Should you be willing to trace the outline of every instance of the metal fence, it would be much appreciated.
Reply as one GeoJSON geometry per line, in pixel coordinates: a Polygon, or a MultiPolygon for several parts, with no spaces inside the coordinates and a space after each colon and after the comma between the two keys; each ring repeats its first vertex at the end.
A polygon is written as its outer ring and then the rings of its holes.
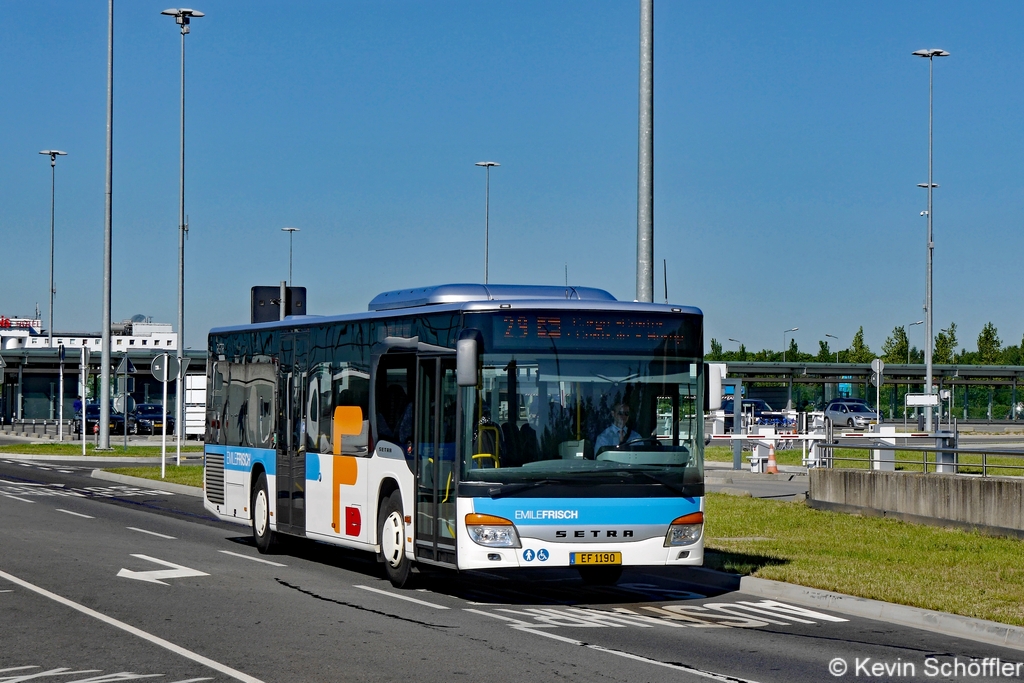
{"type": "MultiPolygon", "coordinates": [[[[953,445],[918,446],[884,444],[870,437],[865,437],[866,443],[842,443],[835,440],[830,423],[826,425],[826,438],[821,442],[815,442],[811,447],[819,449],[817,462],[824,467],[836,467],[835,463],[864,463],[864,469],[883,469],[876,466],[879,461],[876,451],[893,451],[894,457],[883,462],[887,465],[892,464],[894,470],[898,466],[915,471],[973,476],[1024,476],[1024,450],[995,448],[962,448],[957,445],[956,438],[935,440],[954,441],[953,445]],[[843,451],[863,451],[864,455],[840,456],[833,453],[836,449],[843,451]],[[905,453],[915,454],[913,458],[897,456],[905,453]],[[929,459],[931,453],[936,454],[929,459]]],[[[885,437],[891,439],[901,439],[898,435],[885,437]]]]}

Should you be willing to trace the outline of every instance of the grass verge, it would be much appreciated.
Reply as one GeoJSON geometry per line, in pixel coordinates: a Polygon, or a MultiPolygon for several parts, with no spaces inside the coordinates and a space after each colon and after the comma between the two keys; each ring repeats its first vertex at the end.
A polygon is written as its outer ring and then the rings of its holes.
{"type": "Polygon", "coordinates": [[[790,503],[709,493],[706,498],[706,567],[890,602],[1024,626],[1024,541],[990,537],[968,532],[906,523],[891,519],[866,517],[813,510],[802,503],[790,503]]]}
{"type": "Polygon", "coordinates": [[[103,471],[119,474],[185,485],[199,487],[203,487],[203,465],[198,465],[166,465],[166,479],[161,479],[161,468],[157,466],[107,468],[103,471]]]}
{"type": "MultiPolygon", "coordinates": [[[[0,446],[0,453],[24,454],[33,455],[55,455],[82,456],[81,442],[74,444],[11,444],[0,446]]],[[[127,451],[112,437],[111,442],[111,451],[97,451],[95,444],[87,443],[86,450],[86,456],[103,457],[142,456],[160,456],[160,444],[143,446],[139,445],[129,445],[127,451]]],[[[182,444],[182,452],[197,453],[203,452],[203,446],[194,444],[188,445],[182,444]]],[[[176,453],[176,449],[169,441],[167,450],[168,454],[176,453]]]]}

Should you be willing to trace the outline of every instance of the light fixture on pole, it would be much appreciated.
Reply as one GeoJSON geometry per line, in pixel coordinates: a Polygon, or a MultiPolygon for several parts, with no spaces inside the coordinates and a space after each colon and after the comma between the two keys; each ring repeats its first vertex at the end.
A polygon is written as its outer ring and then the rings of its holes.
{"type": "MultiPolygon", "coordinates": [[[[924,320],[921,320],[908,324],[908,333],[909,331],[909,327],[920,325],[924,323],[924,320]]],[[[908,358],[907,363],[910,364],[910,345],[909,334],[907,335],[908,349],[907,356],[908,358]]]]}
{"type": "Polygon", "coordinates": [[[728,341],[736,343],[741,346],[742,346],[742,344],[739,340],[731,338],[729,338],[728,341]]]}
{"type": "Polygon", "coordinates": [[[794,327],[783,332],[784,341],[783,348],[783,362],[786,362],[786,335],[792,332],[798,331],[799,329],[798,327],[794,327]]]}
{"type": "MultiPolygon", "coordinates": [[[[927,244],[926,292],[925,345],[925,358],[926,372],[924,394],[932,394],[932,389],[933,306],[932,297],[933,263],[933,237],[932,222],[933,218],[932,191],[937,186],[933,181],[932,167],[933,163],[933,71],[934,57],[948,57],[950,53],[941,49],[933,48],[914,51],[912,55],[929,59],[929,123],[928,182],[917,186],[926,188],[928,192],[927,204],[927,244]]],[[[926,430],[931,433],[933,426],[933,412],[930,407],[926,412],[926,430]]]]}
{"type": "MultiPolygon", "coordinates": [[[[180,123],[180,158],[179,215],[178,314],[178,331],[177,356],[179,371],[183,366],[182,360],[184,356],[184,242],[188,229],[185,212],[185,35],[190,33],[190,19],[204,16],[203,12],[187,8],[162,10],[161,14],[175,17],[176,24],[180,26],[181,44],[181,70],[180,123]]],[[[181,440],[184,424],[182,407],[184,395],[182,388],[181,375],[175,383],[176,395],[175,418],[175,428],[178,458],[180,463],[181,440]]]]}
{"type": "Polygon", "coordinates": [[[500,166],[499,163],[491,161],[481,161],[474,165],[486,168],[485,195],[485,252],[484,275],[484,285],[488,284],[488,267],[489,245],[489,174],[490,168],[500,166]]]}
{"type": "Polygon", "coordinates": [[[66,152],[57,150],[44,150],[39,152],[39,154],[49,156],[51,161],[51,214],[50,237],[50,267],[49,300],[48,349],[53,347],[53,302],[55,293],[54,282],[54,210],[55,188],[55,162],[57,156],[63,156],[67,154],[66,152]]]}
{"type": "MultiPolygon", "coordinates": [[[[836,340],[838,346],[839,341],[838,337],[834,335],[829,334],[825,334],[826,338],[831,338],[836,340]]],[[[836,354],[836,364],[838,364],[839,360],[839,351],[837,347],[836,354]]]]}
{"type": "Polygon", "coordinates": [[[300,228],[290,227],[286,227],[281,229],[289,234],[289,258],[288,281],[288,286],[291,286],[292,282],[292,256],[293,252],[292,247],[292,240],[294,232],[300,231],[300,228]]]}

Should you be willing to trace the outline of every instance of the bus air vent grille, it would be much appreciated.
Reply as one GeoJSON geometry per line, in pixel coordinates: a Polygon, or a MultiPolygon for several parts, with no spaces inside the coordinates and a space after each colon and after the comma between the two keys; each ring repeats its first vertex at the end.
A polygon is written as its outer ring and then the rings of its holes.
{"type": "Polygon", "coordinates": [[[205,483],[206,496],[210,502],[218,504],[224,504],[224,455],[208,453],[206,454],[205,483]]]}

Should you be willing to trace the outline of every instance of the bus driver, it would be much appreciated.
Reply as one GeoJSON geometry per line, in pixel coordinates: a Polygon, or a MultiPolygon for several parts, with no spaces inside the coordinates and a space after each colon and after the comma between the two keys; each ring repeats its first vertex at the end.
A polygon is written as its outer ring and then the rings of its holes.
{"type": "Polygon", "coordinates": [[[622,401],[613,406],[612,412],[613,416],[613,423],[598,436],[595,443],[595,453],[599,453],[604,449],[616,447],[632,441],[640,440],[642,436],[628,426],[630,411],[629,406],[622,401]]]}

